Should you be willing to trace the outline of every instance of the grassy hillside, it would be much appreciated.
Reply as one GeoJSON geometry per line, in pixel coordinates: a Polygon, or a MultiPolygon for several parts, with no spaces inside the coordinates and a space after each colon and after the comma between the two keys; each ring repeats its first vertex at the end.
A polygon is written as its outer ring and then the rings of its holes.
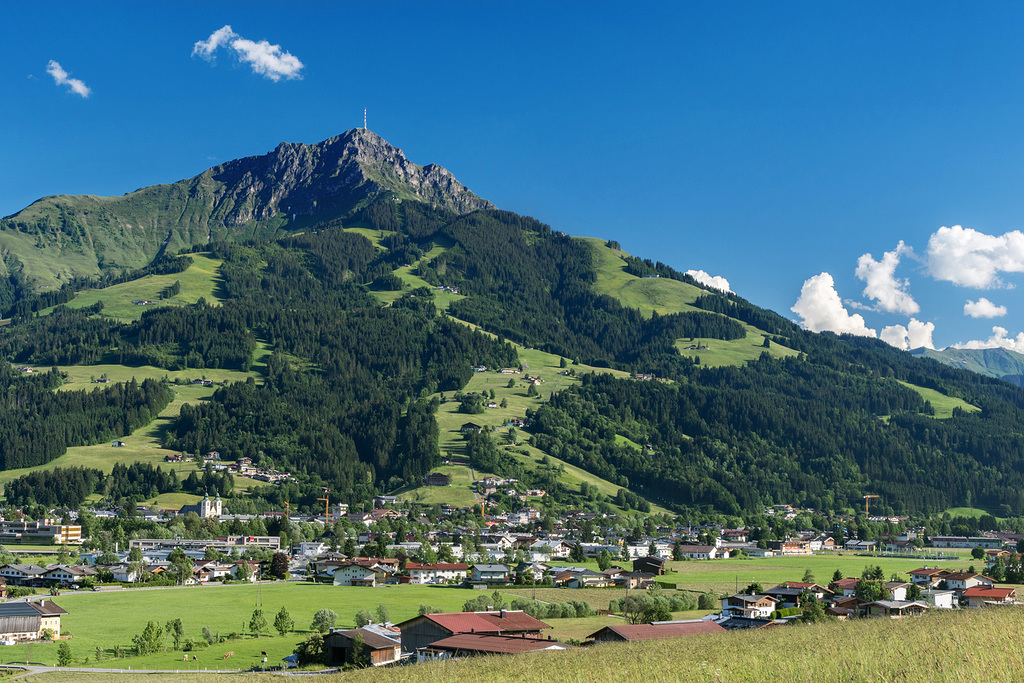
{"type": "MultiPolygon", "coordinates": [[[[0,471],[0,485],[31,471],[73,466],[95,468],[109,473],[116,464],[138,462],[158,464],[165,469],[173,469],[183,476],[197,467],[193,464],[170,464],[164,462],[164,457],[175,452],[161,447],[163,435],[177,417],[183,404],[209,400],[216,388],[190,385],[174,386],[175,397],[153,422],[140,428],[124,439],[125,447],[112,447],[109,442],[88,446],[70,447],[64,455],[38,467],[0,471]]],[[[92,378],[99,378],[105,375],[114,382],[124,382],[134,377],[140,382],[147,378],[190,379],[204,376],[215,381],[242,381],[257,374],[225,370],[183,371],[168,371],[150,366],[130,368],[118,365],[100,365],[96,366],[61,366],[60,370],[68,374],[69,380],[57,390],[85,390],[102,385],[92,384],[92,378]]]]}
{"type": "Polygon", "coordinates": [[[218,273],[221,261],[201,254],[192,254],[193,264],[182,273],[163,275],[149,275],[133,281],[95,290],[80,291],[75,298],[65,305],[71,308],[85,308],[101,300],[104,305],[103,314],[124,321],[137,320],[143,311],[150,310],[154,306],[142,306],[133,304],[133,300],[149,300],[161,305],[177,305],[192,304],[202,298],[211,304],[220,302],[217,289],[218,273]],[[182,290],[176,296],[161,300],[160,293],[178,281],[182,290]]]}

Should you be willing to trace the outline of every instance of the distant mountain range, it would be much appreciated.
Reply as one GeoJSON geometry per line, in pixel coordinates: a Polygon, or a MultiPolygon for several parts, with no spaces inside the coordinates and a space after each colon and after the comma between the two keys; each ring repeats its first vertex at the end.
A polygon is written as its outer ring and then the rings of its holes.
{"type": "Polygon", "coordinates": [[[939,350],[921,348],[910,351],[913,355],[925,358],[930,358],[951,366],[971,371],[987,376],[999,378],[1019,386],[1024,386],[1024,354],[1001,348],[977,349],[960,349],[950,348],[939,350]]]}

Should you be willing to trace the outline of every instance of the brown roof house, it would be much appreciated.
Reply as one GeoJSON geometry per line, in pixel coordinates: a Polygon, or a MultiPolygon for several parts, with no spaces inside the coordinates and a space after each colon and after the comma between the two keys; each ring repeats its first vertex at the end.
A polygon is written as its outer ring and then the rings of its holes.
{"type": "Polygon", "coordinates": [[[381,625],[370,625],[359,628],[332,630],[324,639],[324,650],[328,666],[338,666],[348,664],[355,664],[365,666],[382,666],[399,662],[401,657],[401,632],[395,627],[388,627],[381,625]],[[361,639],[361,647],[356,646],[361,639]]]}
{"type": "Polygon", "coordinates": [[[401,632],[402,649],[406,652],[414,652],[428,647],[441,640],[457,634],[479,634],[515,636],[539,636],[541,631],[552,627],[520,610],[501,610],[499,611],[455,613],[437,613],[418,616],[397,625],[401,632]]]}

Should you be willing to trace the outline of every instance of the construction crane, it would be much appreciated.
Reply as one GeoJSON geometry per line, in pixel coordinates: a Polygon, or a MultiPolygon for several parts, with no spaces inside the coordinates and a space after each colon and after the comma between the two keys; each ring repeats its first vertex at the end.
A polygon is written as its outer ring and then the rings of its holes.
{"type": "Polygon", "coordinates": [[[865,517],[869,516],[869,503],[871,498],[880,498],[880,495],[869,494],[863,496],[865,503],[865,517]]]}
{"type": "Polygon", "coordinates": [[[325,518],[326,524],[330,524],[329,503],[329,493],[325,491],[325,497],[316,499],[319,501],[325,501],[325,518]]]}

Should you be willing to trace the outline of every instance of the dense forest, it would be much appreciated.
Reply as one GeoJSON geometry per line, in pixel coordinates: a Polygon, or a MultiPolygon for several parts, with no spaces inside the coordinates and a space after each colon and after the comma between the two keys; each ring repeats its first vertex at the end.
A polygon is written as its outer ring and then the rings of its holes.
{"type": "MultiPolygon", "coordinates": [[[[854,506],[864,493],[878,493],[897,512],[938,511],[967,501],[1015,514],[1024,514],[1024,389],[904,354],[876,340],[809,333],[777,314],[757,307],[736,295],[712,291],[663,263],[625,256],[627,273],[675,279],[706,290],[687,312],[648,316],[596,291],[591,248],[538,221],[495,209],[460,215],[413,201],[382,200],[279,241],[227,242],[202,247],[222,262],[218,291],[222,304],[149,308],[136,322],[120,324],[102,316],[102,305],[76,311],[58,304],[49,315],[37,315],[42,307],[69,301],[71,286],[47,296],[20,295],[16,276],[0,294],[13,322],[0,332],[0,355],[15,362],[47,365],[107,362],[158,367],[251,370],[259,359],[261,377],[219,387],[209,402],[185,406],[163,445],[195,454],[217,449],[228,460],[247,456],[259,465],[291,471],[299,479],[267,492],[266,505],[314,505],[323,485],[351,504],[419,480],[440,462],[436,414],[440,392],[460,392],[476,364],[499,367],[519,364],[511,340],[590,365],[657,374],[662,383],[583,374],[583,384],[557,394],[528,414],[533,445],[621,486],[621,505],[642,509],[648,497],[676,510],[715,510],[738,516],[781,501],[828,511],[854,506]],[[677,352],[678,338],[742,339],[748,324],[800,355],[780,360],[768,354],[741,367],[708,368],[677,352]],[[938,421],[919,392],[909,385],[933,389],[981,408],[938,421]],[[406,265],[430,285],[452,287],[465,296],[439,312],[431,288],[410,289],[393,271],[406,265]],[[399,291],[391,305],[382,306],[372,290],[399,291]],[[344,226],[374,230],[382,248],[344,226]],[[495,336],[474,331],[462,321],[476,324],[495,336]]],[[[92,392],[53,392],[58,374],[18,377],[5,365],[0,382],[8,398],[0,423],[4,469],[48,462],[71,445],[113,439],[150,419],[170,398],[161,383],[117,385],[92,392]]],[[[74,497],[87,489],[126,499],[169,490],[230,492],[230,483],[203,475],[183,483],[150,471],[127,469],[99,479],[85,470],[60,479],[13,481],[7,496],[40,503],[31,490],[45,485],[74,497]]],[[[526,471],[485,433],[469,437],[467,451],[474,467],[543,486],[559,501],[570,495],[550,468],[526,471]]],[[[145,272],[177,273],[189,259],[161,255],[145,272]]]]}
{"type": "Polygon", "coordinates": [[[89,391],[52,391],[62,381],[56,370],[23,376],[5,362],[0,361],[0,393],[5,401],[0,416],[0,470],[14,469],[44,464],[64,454],[68,447],[92,444],[125,436],[151,421],[171,400],[172,391],[161,382],[146,380],[140,384],[135,381],[107,386],[89,391]]]}

